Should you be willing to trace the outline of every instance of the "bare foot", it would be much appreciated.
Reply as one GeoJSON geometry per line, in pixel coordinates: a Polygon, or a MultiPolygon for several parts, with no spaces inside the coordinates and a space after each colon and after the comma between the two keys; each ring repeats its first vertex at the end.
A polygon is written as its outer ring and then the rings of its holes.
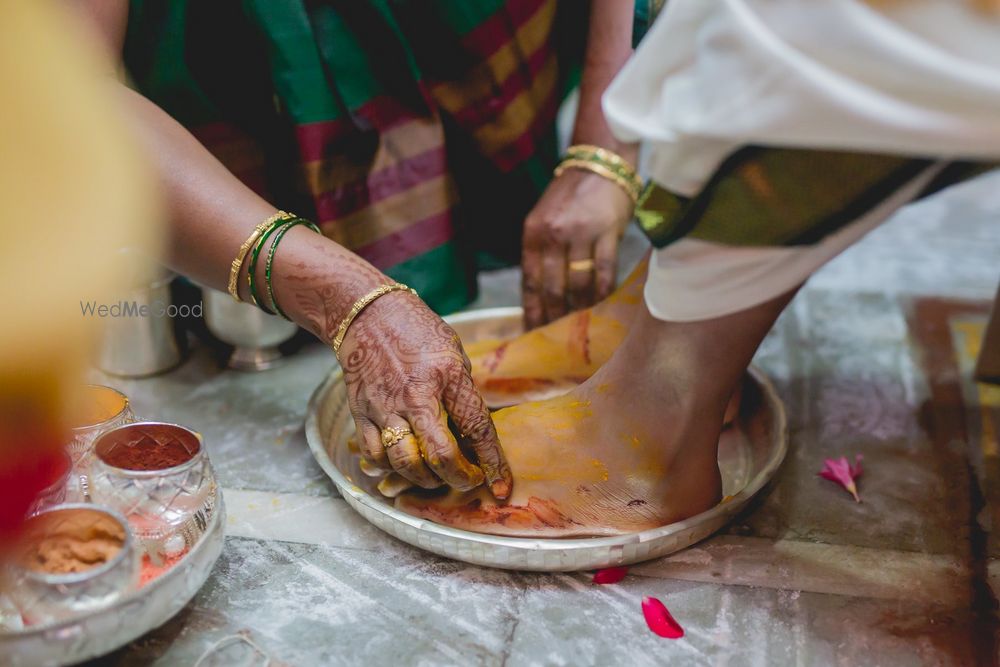
{"type": "Polygon", "coordinates": [[[593,307],[572,313],[511,340],[486,340],[465,345],[472,363],[474,380],[490,408],[499,408],[561,395],[576,387],[590,377],[607,361],[626,335],[629,324],[639,308],[649,260],[645,258],[612,295],[593,307]]]}
{"type": "MultiPolygon", "coordinates": [[[[613,294],[593,307],[573,313],[507,341],[491,340],[473,342],[465,346],[471,361],[473,379],[491,410],[564,395],[591,377],[611,356],[624,339],[629,325],[641,308],[648,265],[648,256],[642,260],[613,294]]],[[[730,424],[739,411],[739,387],[727,406],[724,423],[730,424]]]]}
{"type": "Polygon", "coordinates": [[[464,493],[451,490],[440,496],[412,490],[397,497],[395,506],[409,513],[460,528],[509,536],[552,537],[611,535],[640,531],[680,520],[711,508],[721,498],[721,481],[717,463],[717,448],[726,405],[761,339],[787,301],[783,298],[724,318],[694,323],[668,323],[653,319],[642,307],[624,343],[594,376],[564,396],[502,410],[493,417],[514,476],[514,492],[506,502],[496,502],[484,488],[464,493]]]}
{"type": "Polygon", "coordinates": [[[718,468],[712,456],[716,448],[708,446],[702,456],[677,456],[686,442],[718,440],[709,420],[697,425],[681,406],[674,406],[669,432],[658,434],[654,428],[638,426],[607,389],[588,383],[564,396],[505,409],[494,414],[494,420],[515,478],[514,491],[507,503],[496,503],[485,488],[465,493],[450,491],[442,497],[411,491],[397,497],[397,507],[413,514],[462,529],[512,536],[560,537],[622,534],[659,526],[698,513],[719,501],[721,486],[718,468]]]}

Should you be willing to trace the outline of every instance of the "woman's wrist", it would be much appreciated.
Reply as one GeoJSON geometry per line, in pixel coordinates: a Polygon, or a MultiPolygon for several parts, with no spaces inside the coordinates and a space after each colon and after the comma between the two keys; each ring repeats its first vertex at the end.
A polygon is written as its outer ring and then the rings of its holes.
{"type": "Polygon", "coordinates": [[[332,348],[339,358],[340,349],[347,335],[349,329],[356,319],[361,316],[369,306],[374,307],[375,302],[382,298],[387,296],[394,292],[409,292],[416,297],[416,291],[401,283],[393,282],[377,287],[355,301],[347,315],[343,318],[332,341],[332,348]]]}
{"type": "Polygon", "coordinates": [[[567,149],[563,158],[554,171],[554,176],[558,178],[569,170],[589,171],[617,185],[629,198],[634,206],[637,202],[643,188],[643,184],[631,162],[616,152],[594,144],[573,144],[567,149]]]}
{"type": "Polygon", "coordinates": [[[272,285],[275,296],[290,319],[315,335],[326,344],[332,344],[341,324],[359,300],[379,287],[395,282],[366,261],[330,240],[300,227],[289,231],[276,254],[272,271],[272,285]]]}

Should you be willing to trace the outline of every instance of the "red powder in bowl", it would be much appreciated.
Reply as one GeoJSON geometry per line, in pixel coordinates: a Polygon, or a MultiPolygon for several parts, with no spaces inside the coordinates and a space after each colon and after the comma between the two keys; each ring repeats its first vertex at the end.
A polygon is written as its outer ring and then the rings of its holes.
{"type": "Polygon", "coordinates": [[[175,467],[188,461],[198,453],[200,444],[196,437],[189,431],[180,427],[166,424],[148,424],[138,423],[116,429],[102,436],[95,446],[96,455],[108,465],[123,469],[137,471],[153,471],[175,467]]]}

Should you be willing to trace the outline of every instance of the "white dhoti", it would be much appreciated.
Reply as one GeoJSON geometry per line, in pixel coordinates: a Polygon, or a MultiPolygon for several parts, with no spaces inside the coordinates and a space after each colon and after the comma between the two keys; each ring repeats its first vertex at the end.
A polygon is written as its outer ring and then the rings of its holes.
{"type": "Polygon", "coordinates": [[[684,198],[698,195],[729,156],[745,145],[859,152],[930,159],[893,186],[880,201],[859,212],[853,222],[807,244],[761,246],[685,237],[655,251],[650,267],[645,298],[652,315],[662,319],[684,321],[715,317],[753,306],[796,287],[822,265],[921,192],[952,159],[1000,160],[1000,13],[977,9],[974,0],[886,0],[868,3],[847,0],[668,0],[666,8],[606,93],[603,108],[618,139],[644,142],[649,150],[648,171],[653,182],[684,198]]]}

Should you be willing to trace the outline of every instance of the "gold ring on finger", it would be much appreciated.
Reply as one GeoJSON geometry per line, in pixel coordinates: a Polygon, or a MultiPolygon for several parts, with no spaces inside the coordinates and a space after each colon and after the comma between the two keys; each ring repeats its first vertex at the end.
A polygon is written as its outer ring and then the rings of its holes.
{"type": "Polygon", "coordinates": [[[595,266],[594,260],[590,258],[585,259],[575,260],[569,262],[568,266],[570,271],[589,272],[593,271],[595,266]]]}
{"type": "Polygon", "coordinates": [[[409,427],[401,427],[387,426],[381,430],[381,441],[385,449],[387,450],[399,443],[405,436],[414,433],[409,427]]]}

